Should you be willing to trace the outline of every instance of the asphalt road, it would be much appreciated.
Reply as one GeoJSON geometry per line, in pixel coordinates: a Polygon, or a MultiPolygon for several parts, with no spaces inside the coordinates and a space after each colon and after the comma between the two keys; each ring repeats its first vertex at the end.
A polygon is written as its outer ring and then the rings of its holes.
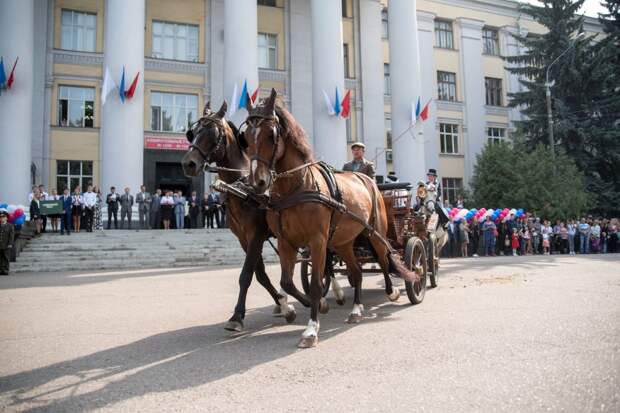
{"type": "MultiPolygon", "coordinates": [[[[439,288],[428,291],[424,303],[411,307],[404,293],[396,304],[388,302],[382,290],[382,277],[365,276],[363,298],[366,309],[362,324],[351,326],[343,322],[351,308],[351,289],[346,287],[347,303],[341,308],[330,298],[331,311],[321,318],[320,344],[316,349],[299,350],[295,347],[308,319],[308,311],[295,303],[299,315],[292,326],[271,316],[272,301],[256,282],[250,289],[245,334],[232,336],[222,328],[231,313],[236,298],[238,269],[171,269],[112,272],[20,275],[0,278],[0,411],[66,412],[75,411],[163,412],[174,411],[278,412],[283,411],[401,411],[460,412],[620,411],[620,255],[601,256],[458,259],[444,262],[439,288]]],[[[268,267],[272,280],[278,279],[279,268],[268,267]]]]}

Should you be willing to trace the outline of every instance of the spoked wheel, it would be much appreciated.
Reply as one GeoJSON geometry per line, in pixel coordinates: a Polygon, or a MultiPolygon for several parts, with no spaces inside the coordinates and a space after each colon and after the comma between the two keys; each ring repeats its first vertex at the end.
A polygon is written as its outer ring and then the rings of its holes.
{"type": "Polygon", "coordinates": [[[436,256],[434,240],[430,237],[426,245],[428,245],[427,252],[427,265],[428,273],[430,280],[430,284],[432,288],[437,287],[437,283],[439,275],[439,269],[438,260],[436,256]]]}
{"type": "MultiPolygon", "coordinates": [[[[305,260],[301,262],[301,280],[304,293],[308,296],[310,288],[311,270],[311,264],[309,260],[310,256],[308,249],[304,249],[302,256],[305,260]]],[[[326,260],[323,283],[323,287],[322,296],[325,297],[329,291],[331,280],[334,275],[333,266],[332,256],[331,252],[327,251],[326,256],[326,260]]]]}
{"type": "Polygon", "coordinates": [[[424,244],[418,237],[413,237],[408,240],[405,250],[405,264],[409,270],[416,272],[420,279],[418,282],[412,283],[405,280],[405,284],[408,297],[412,305],[421,303],[425,297],[427,278],[427,259],[424,244]]]}

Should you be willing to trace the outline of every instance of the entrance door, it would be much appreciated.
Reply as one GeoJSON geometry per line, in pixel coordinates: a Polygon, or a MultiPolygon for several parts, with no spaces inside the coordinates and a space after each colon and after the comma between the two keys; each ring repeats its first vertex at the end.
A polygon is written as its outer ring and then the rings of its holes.
{"type": "Polygon", "coordinates": [[[169,190],[175,191],[181,189],[184,196],[190,195],[192,190],[194,190],[191,179],[186,177],[183,172],[182,165],[178,162],[156,162],[156,188],[160,188],[164,191],[169,190]]]}

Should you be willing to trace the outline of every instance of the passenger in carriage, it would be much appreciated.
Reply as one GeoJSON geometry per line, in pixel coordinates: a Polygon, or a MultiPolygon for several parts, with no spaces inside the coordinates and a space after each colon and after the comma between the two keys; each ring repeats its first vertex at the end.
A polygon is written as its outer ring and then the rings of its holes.
{"type": "Polygon", "coordinates": [[[344,171],[360,172],[368,176],[373,179],[375,178],[375,173],[374,164],[370,161],[364,158],[365,152],[365,145],[361,142],[356,142],[351,145],[351,149],[353,157],[353,160],[347,163],[345,163],[342,169],[344,171]]]}

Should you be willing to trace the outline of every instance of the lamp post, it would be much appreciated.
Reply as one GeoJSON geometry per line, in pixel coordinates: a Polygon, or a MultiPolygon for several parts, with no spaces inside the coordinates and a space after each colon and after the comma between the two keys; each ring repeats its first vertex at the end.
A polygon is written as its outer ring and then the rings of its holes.
{"type": "MultiPolygon", "coordinates": [[[[575,46],[575,42],[573,42],[547,67],[546,74],[546,80],[545,84],[546,90],[547,117],[548,119],[548,132],[549,142],[552,158],[555,158],[554,143],[553,120],[552,108],[551,103],[551,87],[552,85],[549,80],[549,73],[552,66],[559,61],[559,59],[575,46]]],[[[585,32],[581,32],[576,36],[574,40],[580,39],[585,36],[585,32]]]]}

